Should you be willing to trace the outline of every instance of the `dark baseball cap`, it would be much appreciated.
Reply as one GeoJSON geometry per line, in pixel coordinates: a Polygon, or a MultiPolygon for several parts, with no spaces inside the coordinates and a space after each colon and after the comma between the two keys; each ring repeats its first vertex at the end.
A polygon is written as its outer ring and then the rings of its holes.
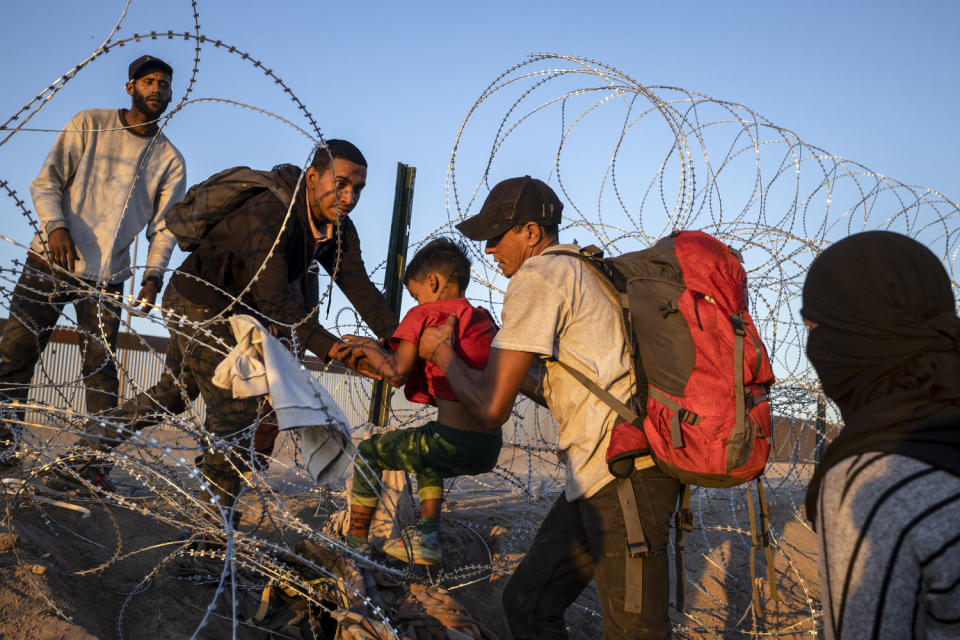
{"type": "Polygon", "coordinates": [[[559,224],[562,218],[563,205],[553,190],[543,181],[526,175],[501,181],[492,188],[478,213],[455,226],[468,239],[479,241],[489,240],[502,234],[519,224],[532,221],[547,226],[559,224]]]}
{"type": "Polygon", "coordinates": [[[173,73],[172,67],[161,59],[148,55],[143,55],[130,63],[128,70],[128,76],[130,80],[135,80],[153,71],[161,71],[166,73],[172,77],[173,73]]]}

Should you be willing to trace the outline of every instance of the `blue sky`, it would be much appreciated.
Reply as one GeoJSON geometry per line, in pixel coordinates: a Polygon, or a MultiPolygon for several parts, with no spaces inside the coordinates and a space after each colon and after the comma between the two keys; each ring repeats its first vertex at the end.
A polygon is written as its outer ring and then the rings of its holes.
{"type": "MultiPolygon", "coordinates": [[[[399,3],[254,2],[200,2],[200,32],[249,52],[280,76],[311,111],[326,137],[347,137],[359,145],[370,163],[369,185],[355,213],[369,267],[381,261],[386,245],[397,160],[418,167],[411,240],[422,238],[446,222],[443,181],[457,129],[478,95],[497,75],[536,51],[589,57],[610,64],[647,85],[674,85],[743,104],[812,143],[906,183],[933,187],[955,201],[959,199],[960,129],[956,117],[960,86],[960,4],[949,2],[742,2],[720,3],[571,2],[399,3]]],[[[36,0],[6,4],[0,42],[0,118],[5,119],[97,47],[119,17],[124,2],[36,0]]],[[[186,158],[190,184],[228,166],[243,164],[266,168],[283,161],[302,164],[310,150],[309,141],[281,123],[233,106],[206,103],[187,106],[165,129],[186,158]]],[[[183,93],[193,62],[192,42],[161,40],[127,44],[93,61],[33,117],[30,127],[57,129],[81,108],[128,106],[123,88],[128,61],[145,52],[163,57],[174,66],[174,101],[183,93]]],[[[228,98],[267,109],[306,127],[306,121],[281,91],[248,63],[208,44],[203,46],[194,97],[228,98]]],[[[0,177],[24,195],[54,139],[52,133],[20,132],[0,148],[0,177]]],[[[132,1],[117,38],[152,31],[193,31],[191,3],[132,1]]],[[[1,232],[26,244],[31,234],[11,201],[0,198],[5,221],[1,232]]],[[[547,172],[556,136],[540,149],[534,134],[528,140],[532,174],[547,172]]],[[[23,252],[0,242],[0,263],[6,266],[23,252]]],[[[591,159],[588,148],[578,159],[587,166],[608,161],[604,154],[591,159]]]]}

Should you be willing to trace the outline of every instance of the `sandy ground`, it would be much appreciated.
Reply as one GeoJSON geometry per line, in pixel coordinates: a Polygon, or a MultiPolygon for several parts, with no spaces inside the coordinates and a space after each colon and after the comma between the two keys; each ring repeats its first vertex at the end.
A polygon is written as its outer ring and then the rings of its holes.
{"type": "MultiPolygon", "coordinates": [[[[127,474],[118,477],[125,504],[84,503],[90,515],[42,502],[28,493],[0,495],[0,638],[50,640],[126,638],[234,638],[232,619],[246,620],[256,608],[263,577],[238,577],[236,598],[217,592],[216,582],[176,578],[163,569],[164,560],[178,547],[182,527],[161,520],[171,505],[127,474]]],[[[750,584],[750,532],[745,490],[695,490],[693,504],[695,530],[687,534],[686,557],[687,594],[685,611],[672,610],[675,638],[799,637],[816,634],[819,612],[815,535],[796,514],[802,499],[804,469],[782,463],[769,466],[767,484],[771,511],[778,600],[770,600],[764,554],[756,552],[756,572],[763,596],[760,615],[753,615],[750,584]]],[[[500,591],[533,537],[540,520],[561,492],[555,459],[532,457],[527,452],[505,448],[498,472],[454,481],[445,504],[444,561],[440,571],[408,573],[407,582],[439,582],[475,617],[501,638],[509,638],[500,603],[500,591]]],[[[313,529],[320,529],[345,502],[344,491],[320,493],[310,486],[288,482],[290,476],[274,471],[266,477],[281,495],[283,508],[313,529]]],[[[571,638],[600,639],[600,605],[593,586],[568,611],[566,618],[571,638]]],[[[240,531],[286,545],[294,545],[296,536],[270,524],[270,507],[254,500],[246,501],[240,531]]],[[[236,638],[263,638],[263,632],[242,623],[236,628],[236,638]]],[[[291,459],[294,454],[287,443],[277,457],[291,459]]]]}

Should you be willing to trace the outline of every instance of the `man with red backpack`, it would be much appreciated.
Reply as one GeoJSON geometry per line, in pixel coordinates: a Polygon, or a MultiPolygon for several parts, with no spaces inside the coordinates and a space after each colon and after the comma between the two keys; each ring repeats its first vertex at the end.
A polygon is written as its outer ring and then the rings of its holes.
{"type": "Polygon", "coordinates": [[[566,637],[563,613],[595,578],[602,605],[604,638],[669,638],[671,629],[668,612],[669,581],[667,547],[671,519],[682,484],[660,470],[649,455],[634,456],[627,483],[618,483],[607,467],[606,454],[614,428],[623,419],[570,372],[568,367],[590,379],[619,402],[629,405],[637,389],[631,362],[631,347],[623,328],[621,306],[612,288],[608,288],[584,260],[563,253],[579,253],[579,246],[560,244],[557,236],[563,204],[544,182],[526,176],[502,181],[491,190],[479,213],[456,226],[468,239],[486,242],[486,254],[491,254],[505,276],[510,278],[502,310],[503,327],[494,339],[487,368],[483,372],[469,368],[453,351],[454,317],[441,327],[425,329],[418,353],[441,367],[459,401],[494,430],[508,419],[522,385],[527,392],[528,374],[537,358],[545,359],[545,374],[538,389],[559,425],[559,455],[566,465],[566,488],[545,518],[531,546],[504,590],[503,604],[514,639],[566,637]],[[642,527],[645,549],[628,549],[628,533],[621,504],[624,499],[633,501],[642,527]]]}

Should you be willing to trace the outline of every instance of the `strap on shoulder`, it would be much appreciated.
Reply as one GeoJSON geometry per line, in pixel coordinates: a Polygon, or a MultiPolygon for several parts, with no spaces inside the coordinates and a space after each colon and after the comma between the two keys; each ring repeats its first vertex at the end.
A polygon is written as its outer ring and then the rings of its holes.
{"type": "Polygon", "coordinates": [[[541,356],[546,360],[555,362],[580,383],[617,413],[622,419],[642,429],[643,420],[638,414],[606,390],[601,387],[586,375],[567,364],[554,358],[546,356],[541,356]]]}

